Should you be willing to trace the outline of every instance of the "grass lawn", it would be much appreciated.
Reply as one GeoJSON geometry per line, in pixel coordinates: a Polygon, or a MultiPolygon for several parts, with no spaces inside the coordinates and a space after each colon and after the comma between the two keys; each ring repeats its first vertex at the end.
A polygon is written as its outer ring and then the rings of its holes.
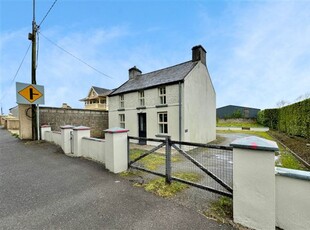
{"type": "Polygon", "coordinates": [[[242,133],[250,135],[256,136],[270,140],[277,142],[277,143],[279,148],[279,152],[275,154],[280,154],[280,158],[279,161],[276,162],[276,166],[281,167],[288,168],[292,169],[305,170],[305,168],[284,146],[279,143],[278,144],[277,140],[270,135],[269,132],[249,131],[230,131],[232,130],[225,131],[227,130],[224,131],[220,130],[222,131],[217,131],[217,133],[242,133]]]}
{"type": "Polygon", "coordinates": [[[255,122],[247,121],[238,122],[234,121],[226,120],[228,121],[222,120],[221,120],[217,122],[216,126],[219,127],[245,127],[249,128],[251,127],[255,128],[260,127],[265,127],[255,122]]]}
{"type": "MultiPolygon", "coordinates": [[[[162,165],[166,164],[165,163],[165,155],[163,154],[158,153],[154,152],[156,153],[152,153],[145,157],[139,160],[138,162],[142,164],[146,169],[151,170],[155,170],[162,165]]],[[[130,160],[133,160],[137,158],[146,152],[146,150],[136,149],[132,149],[130,150],[130,154],[129,156],[130,160]]],[[[180,158],[176,156],[172,156],[171,159],[172,162],[177,162],[181,160],[180,158]]]]}

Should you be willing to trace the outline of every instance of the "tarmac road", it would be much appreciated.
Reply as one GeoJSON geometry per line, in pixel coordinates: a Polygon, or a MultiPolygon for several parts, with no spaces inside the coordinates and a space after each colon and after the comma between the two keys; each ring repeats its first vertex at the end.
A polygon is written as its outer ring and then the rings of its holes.
{"type": "Polygon", "coordinates": [[[220,224],[201,215],[192,209],[180,205],[172,201],[158,197],[139,188],[133,187],[129,181],[107,171],[104,166],[84,159],[66,157],[57,146],[47,143],[26,142],[17,139],[4,129],[0,128],[0,229],[144,229],[233,229],[227,225],[220,224]]]}

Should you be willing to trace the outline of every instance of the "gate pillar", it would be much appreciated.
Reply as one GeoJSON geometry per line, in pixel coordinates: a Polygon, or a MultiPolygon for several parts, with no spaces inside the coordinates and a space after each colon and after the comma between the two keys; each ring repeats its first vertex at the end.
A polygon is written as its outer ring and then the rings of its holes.
{"type": "Polygon", "coordinates": [[[128,168],[128,155],[127,150],[128,152],[127,146],[128,142],[127,141],[127,134],[129,130],[120,128],[113,128],[105,130],[104,130],[106,134],[105,135],[106,140],[105,149],[105,162],[106,168],[110,171],[114,173],[119,173],[127,170],[128,168]]]}
{"type": "Polygon", "coordinates": [[[257,137],[251,136],[233,141],[230,145],[233,146],[233,217],[235,222],[254,229],[275,230],[275,156],[274,152],[278,150],[276,142],[257,137]]]}
{"type": "Polygon", "coordinates": [[[73,129],[73,126],[70,125],[67,125],[59,127],[61,128],[61,146],[65,154],[67,154],[71,153],[71,136],[70,134],[73,129]]]}
{"type": "Polygon", "coordinates": [[[83,126],[73,127],[73,143],[72,148],[73,146],[72,152],[74,155],[75,156],[82,156],[82,151],[81,153],[82,147],[82,138],[85,137],[90,137],[90,127],[83,126]]]}

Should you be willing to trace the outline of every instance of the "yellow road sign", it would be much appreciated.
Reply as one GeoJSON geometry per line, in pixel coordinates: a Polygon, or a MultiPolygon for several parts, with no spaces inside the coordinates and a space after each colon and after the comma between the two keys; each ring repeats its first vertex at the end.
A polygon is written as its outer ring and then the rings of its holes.
{"type": "Polygon", "coordinates": [[[29,85],[29,86],[19,91],[18,93],[22,96],[28,101],[31,103],[37,100],[44,95],[32,85],[29,85]]]}

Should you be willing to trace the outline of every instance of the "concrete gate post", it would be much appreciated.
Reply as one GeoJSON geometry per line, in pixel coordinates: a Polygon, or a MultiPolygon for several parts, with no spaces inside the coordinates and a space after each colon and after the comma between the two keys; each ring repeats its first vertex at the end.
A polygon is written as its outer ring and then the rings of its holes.
{"type": "Polygon", "coordinates": [[[73,127],[73,148],[72,152],[74,155],[75,156],[82,156],[82,151],[81,153],[82,147],[82,138],[85,137],[90,137],[90,127],[83,126],[73,127]]]}
{"type": "Polygon", "coordinates": [[[252,136],[235,140],[229,145],[233,146],[233,212],[234,222],[239,223],[247,227],[255,229],[274,230],[275,228],[275,156],[274,152],[278,150],[278,146],[275,142],[261,138],[252,136]]]}
{"type": "Polygon", "coordinates": [[[128,152],[127,145],[127,134],[129,130],[120,128],[113,128],[105,130],[104,130],[106,134],[105,135],[106,140],[105,149],[105,162],[106,168],[110,171],[114,173],[119,173],[127,170],[128,168],[128,159],[127,154],[128,156],[127,150],[128,152]]]}
{"type": "Polygon", "coordinates": [[[71,153],[71,131],[73,130],[73,126],[70,125],[60,126],[61,130],[61,146],[65,154],[67,154],[71,153]]]}

